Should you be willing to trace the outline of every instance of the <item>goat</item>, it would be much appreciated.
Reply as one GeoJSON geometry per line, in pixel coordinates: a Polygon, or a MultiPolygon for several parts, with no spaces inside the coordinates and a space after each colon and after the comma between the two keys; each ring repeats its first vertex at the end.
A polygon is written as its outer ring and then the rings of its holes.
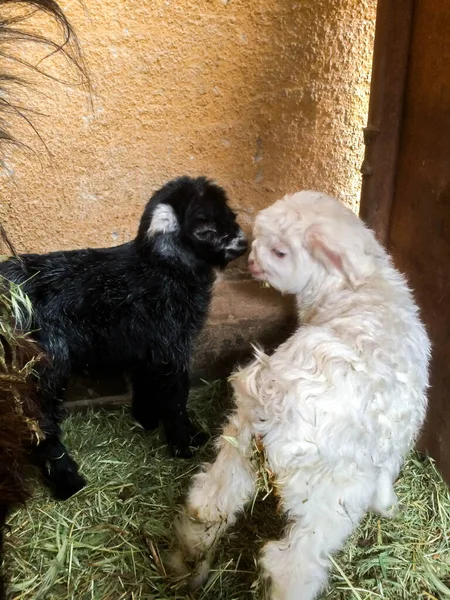
{"type": "Polygon", "coordinates": [[[180,511],[175,524],[175,548],[171,558],[174,571],[185,574],[193,570],[192,587],[200,586],[208,574],[216,543],[255,493],[258,481],[258,468],[253,459],[254,444],[263,449],[264,468],[273,474],[273,484],[288,522],[283,539],[266,543],[261,556],[262,573],[270,583],[270,600],[314,600],[326,585],[330,553],[338,551],[369,509],[387,517],[396,514],[398,502],[393,486],[406,455],[418,435],[426,414],[430,343],[415,302],[405,280],[369,229],[346,206],[320,192],[304,191],[285,197],[257,215],[248,267],[253,276],[284,293],[296,294],[300,326],[296,332],[270,356],[257,349],[253,362],[233,375],[235,409],[217,442],[218,458],[194,477],[185,505],[180,511]]]}
{"type": "Polygon", "coordinates": [[[118,247],[20,255],[0,264],[0,274],[13,283],[20,284],[32,303],[34,338],[51,362],[39,370],[39,392],[40,406],[44,416],[41,425],[45,438],[36,449],[36,458],[48,484],[57,498],[65,499],[83,488],[85,481],[60,439],[61,404],[70,374],[98,368],[130,371],[132,383],[132,412],[144,429],[153,430],[162,421],[170,448],[175,456],[189,457],[196,442],[196,432],[190,422],[186,409],[189,390],[189,365],[193,343],[206,318],[216,271],[244,253],[247,246],[246,236],[236,222],[236,216],[228,206],[225,192],[217,185],[204,178],[181,177],[166,184],[152,196],[143,213],[136,238],[118,247]]]}

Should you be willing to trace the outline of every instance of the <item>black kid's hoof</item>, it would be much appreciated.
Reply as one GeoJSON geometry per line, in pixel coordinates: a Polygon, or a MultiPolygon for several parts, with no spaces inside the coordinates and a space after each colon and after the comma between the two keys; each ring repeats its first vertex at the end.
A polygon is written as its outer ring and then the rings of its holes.
{"type": "Polygon", "coordinates": [[[67,500],[86,486],[86,481],[82,476],[77,473],[71,473],[63,474],[61,473],[58,477],[48,482],[53,496],[57,500],[67,500]]]}

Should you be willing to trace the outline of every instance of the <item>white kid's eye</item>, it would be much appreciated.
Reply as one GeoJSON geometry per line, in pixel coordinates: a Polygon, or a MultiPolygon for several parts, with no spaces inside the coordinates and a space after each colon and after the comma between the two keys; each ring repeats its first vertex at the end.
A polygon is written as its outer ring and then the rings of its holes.
{"type": "Polygon", "coordinates": [[[283,258],[285,257],[287,253],[280,250],[276,248],[273,248],[272,250],[273,254],[279,258],[283,258]]]}

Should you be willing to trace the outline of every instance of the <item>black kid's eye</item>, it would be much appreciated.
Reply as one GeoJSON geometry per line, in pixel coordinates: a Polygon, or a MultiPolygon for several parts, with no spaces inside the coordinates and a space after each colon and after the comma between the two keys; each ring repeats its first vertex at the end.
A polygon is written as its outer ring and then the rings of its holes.
{"type": "Polygon", "coordinates": [[[206,239],[215,234],[216,230],[212,228],[203,228],[195,231],[195,236],[199,239],[206,239]]]}

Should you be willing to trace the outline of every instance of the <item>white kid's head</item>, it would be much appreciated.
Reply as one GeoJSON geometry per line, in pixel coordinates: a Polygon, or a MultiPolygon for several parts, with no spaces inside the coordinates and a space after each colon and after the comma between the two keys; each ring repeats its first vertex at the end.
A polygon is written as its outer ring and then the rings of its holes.
{"type": "Polygon", "coordinates": [[[266,282],[283,293],[299,294],[308,292],[313,293],[328,283],[341,282],[355,289],[375,270],[376,257],[384,256],[384,252],[373,236],[373,232],[367,229],[359,218],[339,201],[317,191],[302,191],[291,195],[286,196],[258,214],[254,225],[252,250],[249,257],[249,270],[256,279],[266,282]]]}

